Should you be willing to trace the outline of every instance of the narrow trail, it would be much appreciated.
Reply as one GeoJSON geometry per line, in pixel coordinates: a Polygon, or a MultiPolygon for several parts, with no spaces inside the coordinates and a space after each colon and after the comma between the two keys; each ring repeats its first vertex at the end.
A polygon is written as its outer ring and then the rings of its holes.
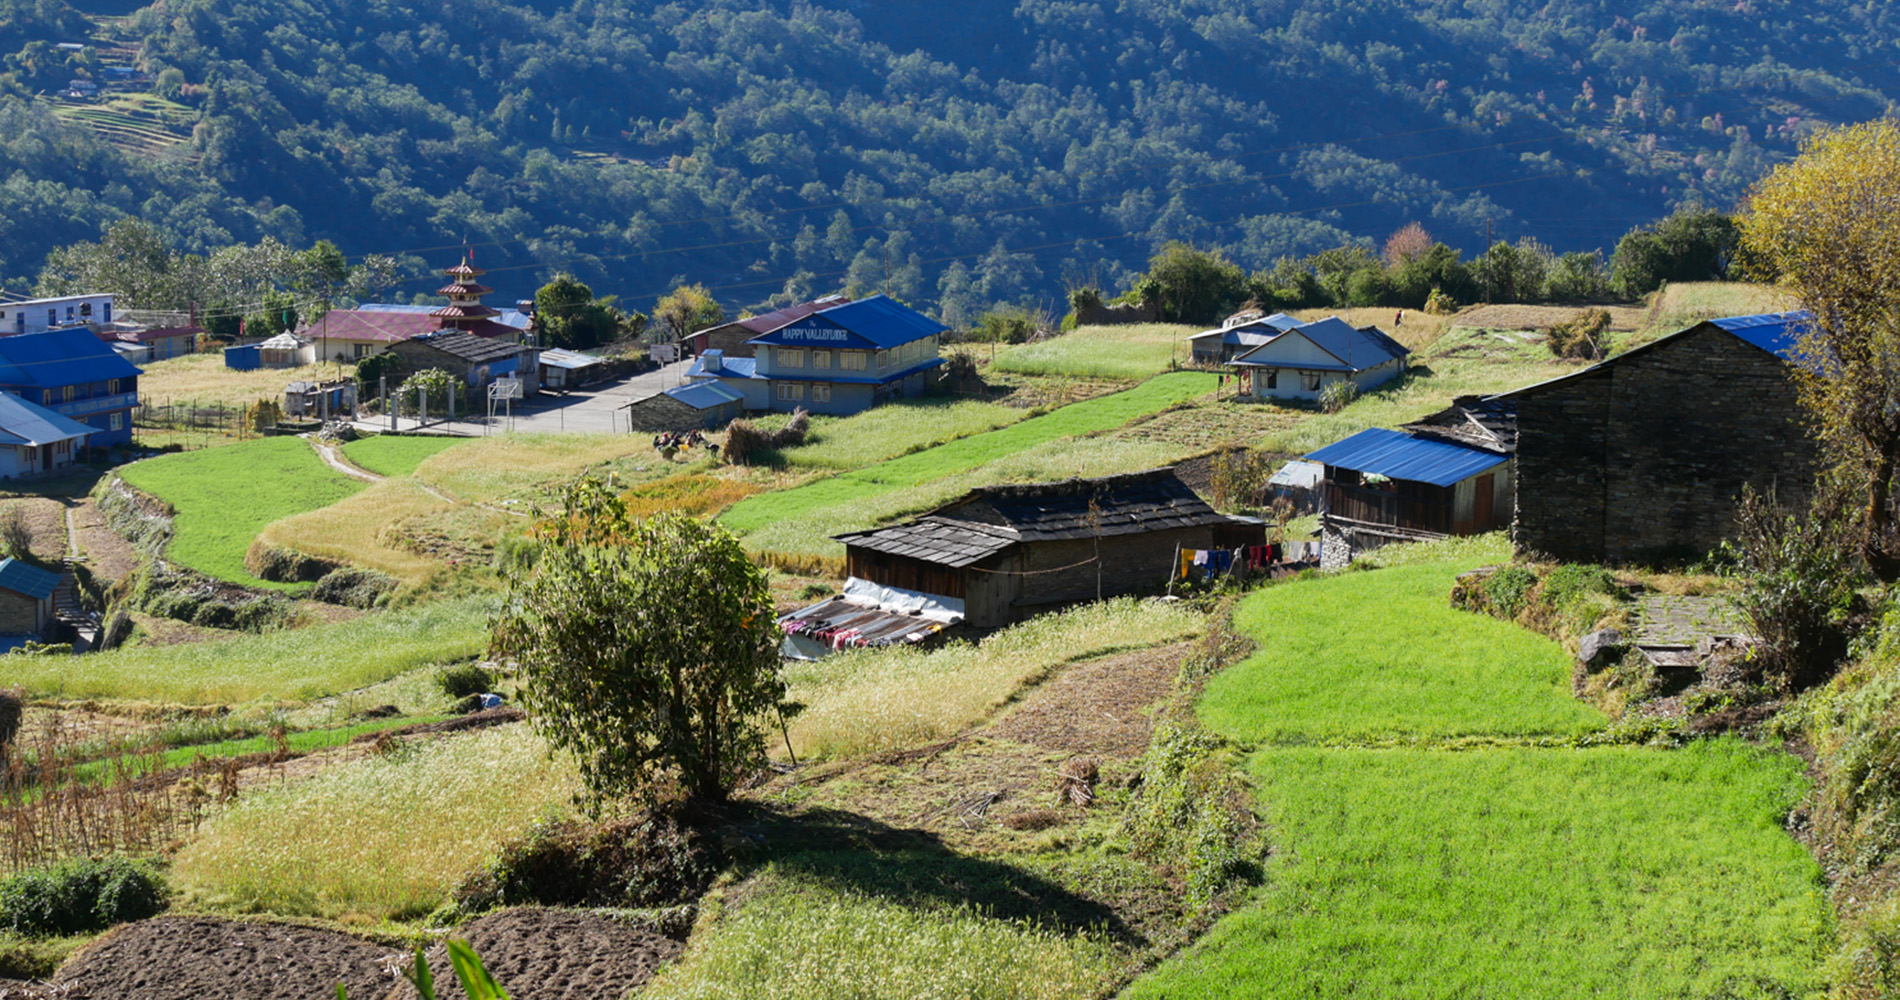
{"type": "Polygon", "coordinates": [[[306,437],[306,439],[328,465],[340,473],[356,479],[368,482],[382,482],[385,477],[358,468],[345,462],[336,454],[335,449],[313,437],[306,437]]]}
{"type": "Polygon", "coordinates": [[[63,505],[63,512],[67,538],[67,555],[69,559],[78,560],[81,556],[81,552],[76,521],[76,505],[70,502],[63,505]]]}

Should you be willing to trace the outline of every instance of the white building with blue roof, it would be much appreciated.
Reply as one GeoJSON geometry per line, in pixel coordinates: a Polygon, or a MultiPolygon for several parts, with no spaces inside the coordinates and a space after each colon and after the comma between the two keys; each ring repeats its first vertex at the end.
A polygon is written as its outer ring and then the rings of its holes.
{"type": "Polygon", "coordinates": [[[1350,381],[1362,392],[1404,374],[1410,350],[1375,327],[1357,328],[1337,317],[1295,325],[1285,325],[1283,317],[1270,317],[1235,333],[1246,333],[1262,342],[1233,355],[1230,364],[1238,369],[1243,380],[1242,397],[1257,400],[1318,400],[1327,387],[1337,382],[1350,381]]]}
{"type": "Polygon", "coordinates": [[[920,395],[945,361],[940,355],[941,337],[949,328],[880,294],[818,311],[784,327],[746,342],[756,351],[753,358],[726,358],[722,350],[707,350],[696,359],[686,376],[693,381],[714,381],[743,397],[745,410],[791,410],[801,408],[813,413],[848,414],[860,412],[891,399],[920,395]]]}
{"type": "Polygon", "coordinates": [[[8,393],[0,393],[0,479],[10,479],[52,473],[74,465],[79,452],[95,429],[8,393]]]}
{"type": "Polygon", "coordinates": [[[143,372],[83,327],[21,335],[0,337],[0,390],[75,422],[89,426],[94,431],[87,443],[95,447],[130,443],[133,410],[138,404],[137,379],[143,372]]]}

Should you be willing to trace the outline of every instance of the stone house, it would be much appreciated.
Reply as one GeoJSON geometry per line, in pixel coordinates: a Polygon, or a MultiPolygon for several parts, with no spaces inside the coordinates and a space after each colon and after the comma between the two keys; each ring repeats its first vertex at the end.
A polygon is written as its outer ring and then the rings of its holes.
{"type": "Polygon", "coordinates": [[[389,352],[398,356],[403,377],[437,367],[465,382],[472,390],[479,390],[499,378],[509,377],[521,379],[524,393],[538,392],[539,352],[536,348],[501,338],[491,338],[458,331],[443,330],[410,338],[390,344],[389,352]]]}
{"type": "Polygon", "coordinates": [[[1518,550],[1567,561],[1623,563],[1692,559],[1707,553],[1732,531],[1736,500],[1745,484],[1774,491],[1784,503],[1805,504],[1816,469],[1818,449],[1805,430],[1792,374],[1804,313],[1784,313],[1709,320],[1575,373],[1499,396],[1515,402],[1518,414],[1518,477],[1513,538],[1518,550]]]}
{"type": "Polygon", "coordinates": [[[1168,467],[1129,474],[1049,483],[984,486],[909,523],[836,536],[845,545],[848,577],[895,592],[927,596],[974,627],[994,628],[1058,606],[1143,591],[1163,584],[1175,574],[1181,549],[1218,549],[1265,544],[1263,524],[1217,513],[1168,467]]]}
{"type": "Polygon", "coordinates": [[[629,415],[629,430],[646,432],[704,430],[718,429],[742,413],[743,397],[715,382],[698,382],[669,388],[661,392],[623,405],[629,415]]]}
{"type": "Polygon", "coordinates": [[[54,595],[61,581],[57,574],[10,557],[0,561],[0,636],[35,637],[49,635],[57,621],[54,605],[54,595]]]}

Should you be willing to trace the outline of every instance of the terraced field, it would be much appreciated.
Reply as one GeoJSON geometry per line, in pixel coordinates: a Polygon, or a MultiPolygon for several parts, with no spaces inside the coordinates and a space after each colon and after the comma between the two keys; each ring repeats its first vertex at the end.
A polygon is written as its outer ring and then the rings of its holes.
{"type": "Polygon", "coordinates": [[[97,102],[59,99],[53,100],[55,113],[63,120],[88,127],[106,141],[126,152],[144,155],[172,153],[189,139],[194,116],[190,108],[147,94],[113,94],[97,102]]]}

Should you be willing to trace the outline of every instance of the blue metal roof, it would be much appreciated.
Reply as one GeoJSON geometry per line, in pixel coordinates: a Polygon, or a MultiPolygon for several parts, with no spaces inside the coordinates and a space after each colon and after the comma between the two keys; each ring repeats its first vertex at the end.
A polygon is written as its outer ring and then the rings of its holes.
{"type": "Polygon", "coordinates": [[[1331,466],[1403,480],[1449,486],[1509,461],[1509,457],[1445,442],[1419,438],[1394,430],[1372,428],[1304,456],[1308,460],[1331,466]]]}
{"type": "Polygon", "coordinates": [[[740,378],[756,378],[756,358],[722,358],[719,370],[708,371],[704,367],[707,356],[720,353],[716,351],[709,351],[696,358],[685,375],[690,378],[696,377],[719,378],[727,377],[740,378]]]}
{"type": "Polygon", "coordinates": [[[58,387],[136,376],[143,372],[86,329],[80,328],[0,337],[0,385],[58,387]]]}
{"type": "Polygon", "coordinates": [[[0,444],[36,446],[88,436],[98,429],[73,420],[9,393],[0,392],[0,444]]]}
{"type": "Polygon", "coordinates": [[[60,580],[59,575],[10,557],[0,562],[0,588],[29,596],[38,599],[46,599],[52,595],[60,580]]]}
{"type": "Polygon", "coordinates": [[[1776,355],[1785,361],[1796,364],[1804,363],[1795,349],[1807,323],[1813,315],[1805,311],[1721,318],[1709,321],[1714,325],[1753,345],[1776,355]]]}
{"type": "Polygon", "coordinates": [[[696,409],[703,410],[713,409],[720,406],[743,401],[742,395],[721,385],[716,381],[703,381],[672,387],[664,390],[665,394],[696,409]]]}
{"type": "Polygon", "coordinates": [[[948,327],[881,294],[819,311],[777,330],[749,341],[754,344],[782,344],[792,346],[832,346],[863,349],[889,349],[945,332],[948,327]]]}

